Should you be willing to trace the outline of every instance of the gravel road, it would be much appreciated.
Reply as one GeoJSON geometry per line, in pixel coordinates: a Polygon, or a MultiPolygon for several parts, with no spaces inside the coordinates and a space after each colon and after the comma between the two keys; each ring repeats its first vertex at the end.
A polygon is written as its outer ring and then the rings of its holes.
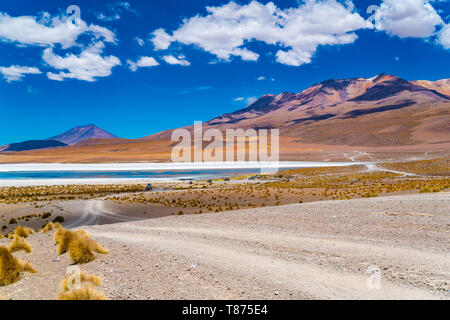
{"type": "MultiPolygon", "coordinates": [[[[84,228],[97,240],[110,250],[109,254],[81,267],[82,270],[100,275],[104,280],[103,291],[112,299],[450,299],[450,192],[340,201],[329,201],[197,215],[172,216],[155,219],[88,227],[84,228]]],[[[34,235],[29,241],[35,250],[30,254],[20,253],[23,258],[34,263],[40,274],[28,275],[18,283],[0,289],[0,295],[5,298],[52,299],[57,295],[59,282],[64,276],[65,270],[70,263],[65,255],[57,259],[50,235],[34,235]]]]}

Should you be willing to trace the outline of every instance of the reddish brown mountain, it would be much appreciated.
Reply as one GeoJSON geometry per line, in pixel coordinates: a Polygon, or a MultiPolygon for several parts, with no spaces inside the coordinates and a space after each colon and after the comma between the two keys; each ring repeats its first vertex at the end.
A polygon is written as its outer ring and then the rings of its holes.
{"type": "MultiPolygon", "coordinates": [[[[380,158],[420,156],[435,152],[448,152],[450,148],[450,80],[428,81],[409,81],[390,75],[382,74],[369,79],[361,78],[323,81],[299,93],[286,92],[278,95],[265,95],[247,107],[215,118],[204,124],[204,129],[215,128],[222,130],[229,128],[280,128],[280,156],[282,160],[349,160],[348,153],[354,152],[367,154],[366,160],[380,158]]],[[[111,139],[112,135],[102,133],[94,128],[85,129],[80,127],[60,136],[55,137],[71,143],[83,141],[73,145],[59,148],[17,152],[0,152],[0,163],[22,162],[82,162],[87,163],[100,162],[170,161],[172,147],[177,143],[170,141],[172,130],[167,130],[151,136],[136,140],[118,139],[111,139]]],[[[192,130],[191,126],[185,128],[192,130]]]]}
{"type": "MultiPolygon", "coordinates": [[[[434,82],[426,81],[408,81],[388,74],[382,74],[369,79],[360,78],[324,81],[296,94],[288,92],[277,95],[265,95],[243,109],[214,118],[204,124],[204,128],[212,127],[220,129],[233,128],[279,128],[282,136],[294,137],[300,142],[339,145],[362,146],[387,146],[450,142],[450,83],[448,79],[434,82]]],[[[163,139],[170,139],[171,129],[146,138],[144,140],[163,139]]],[[[186,128],[192,131],[192,126],[186,128]]]]}
{"type": "Polygon", "coordinates": [[[85,140],[92,139],[113,139],[117,137],[106,131],[92,124],[85,126],[78,126],[68,131],[56,136],[48,139],[53,140],[59,141],[68,145],[73,145],[85,140]]]}
{"type": "Polygon", "coordinates": [[[2,146],[0,146],[0,151],[9,152],[13,152],[13,151],[17,152],[24,151],[41,149],[54,148],[67,146],[67,144],[54,140],[28,140],[30,141],[26,141],[18,143],[13,143],[8,145],[2,146]]]}
{"type": "Polygon", "coordinates": [[[444,94],[450,96],[450,79],[442,79],[444,80],[434,81],[421,80],[417,81],[412,81],[413,84],[419,85],[429,89],[435,90],[444,94]]]}

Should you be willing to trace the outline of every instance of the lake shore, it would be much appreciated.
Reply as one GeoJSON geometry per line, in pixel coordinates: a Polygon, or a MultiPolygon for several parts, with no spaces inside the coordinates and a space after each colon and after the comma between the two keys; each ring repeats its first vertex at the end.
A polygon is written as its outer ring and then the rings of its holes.
{"type": "Polygon", "coordinates": [[[83,184],[118,184],[141,183],[153,183],[174,182],[186,180],[213,179],[237,176],[237,175],[275,173],[279,170],[285,169],[331,167],[342,167],[363,164],[362,162],[320,162],[306,161],[302,162],[211,162],[177,163],[120,163],[98,164],[0,164],[0,187],[16,186],[14,187],[83,184]]]}

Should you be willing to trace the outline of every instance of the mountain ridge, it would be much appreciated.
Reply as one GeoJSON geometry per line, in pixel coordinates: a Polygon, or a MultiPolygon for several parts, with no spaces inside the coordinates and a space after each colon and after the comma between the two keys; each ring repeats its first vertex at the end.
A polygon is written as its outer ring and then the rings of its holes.
{"type": "Polygon", "coordinates": [[[59,141],[68,145],[73,145],[85,140],[90,139],[114,139],[118,137],[110,133],[105,130],[100,128],[93,124],[82,126],[77,126],[63,133],[53,137],[46,139],[49,140],[54,140],[59,141]]]}
{"type": "Polygon", "coordinates": [[[43,140],[31,140],[0,146],[0,152],[21,151],[28,151],[40,149],[60,147],[64,147],[84,142],[88,140],[98,140],[119,139],[119,138],[100,128],[93,124],[82,126],[77,126],[59,135],[43,140]]]}
{"type": "Polygon", "coordinates": [[[67,144],[54,140],[30,140],[26,141],[17,143],[11,143],[11,144],[0,147],[0,151],[11,152],[16,152],[34,150],[51,148],[62,147],[67,146],[67,144]]]}
{"type": "MultiPolygon", "coordinates": [[[[450,143],[450,94],[450,79],[431,81],[425,80],[409,81],[387,74],[380,74],[371,78],[331,79],[317,83],[297,93],[285,92],[278,94],[266,94],[244,108],[223,114],[203,123],[203,130],[213,128],[222,131],[239,128],[269,129],[276,128],[280,129],[280,152],[284,159],[301,159],[300,155],[315,150],[320,153],[320,150],[376,150],[418,150],[447,150],[450,143]]],[[[46,162],[65,161],[99,162],[110,161],[170,161],[171,151],[176,142],[171,141],[171,134],[175,129],[166,130],[140,139],[102,138],[92,138],[82,130],[83,126],[73,128],[84,140],[66,147],[44,150],[14,153],[0,159],[0,161],[42,161],[46,162]]],[[[182,128],[192,132],[194,127],[190,125],[182,128]]]]}
{"type": "MultiPolygon", "coordinates": [[[[408,81],[392,75],[382,73],[371,78],[331,79],[317,83],[298,93],[284,92],[278,95],[268,94],[261,97],[246,107],[214,118],[204,123],[204,129],[213,128],[221,130],[236,128],[280,128],[280,134],[294,137],[305,143],[316,143],[331,144],[342,143],[351,145],[363,143],[372,146],[400,144],[413,144],[421,142],[445,140],[450,133],[446,125],[441,123],[449,120],[450,96],[445,94],[450,91],[450,79],[434,81],[408,81]],[[439,135],[425,123],[427,119],[444,129],[439,135]],[[391,132],[383,130],[385,126],[394,126],[391,119],[397,119],[399,128],[391,132]],[[422,139],[417,131],[422,130],[424,134],[422,139]],[[348,122],[354,122],[350,126],[348,122]],[[334,135],[340,135],[339,139],[334,135]]],[[[172,130],[167,130],[141,139],[146,140],[170,139],[172,130]]],[[[183,129],[193,130],[193,126],[188,126],[183,129]]]]}

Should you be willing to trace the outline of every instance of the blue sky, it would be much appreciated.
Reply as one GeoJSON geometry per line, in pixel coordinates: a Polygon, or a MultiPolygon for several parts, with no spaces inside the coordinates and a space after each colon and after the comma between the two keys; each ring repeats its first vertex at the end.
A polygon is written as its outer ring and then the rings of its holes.
{"type": "Polygon", "coordinates": [[[163,130],[192,124],[194,120],[206,121],[216,116],[242,108],[256,97],[270,93],[276,94],[286,91],[299,92],[315,83],[334,78],[371,77],[382,72],[397,75],[408,80],[449,78],[450,62],[450,0],[367,0],[350,2],[333,0],[283,1],[182,1],[177,0],[153,1],[134,0],[122,1],[45,1],[17,0],[0,3],[0,111],[2,115],[0,130],[0,145],[24,140],[48,138],[76,126],[93,123],[121,137],[140,138],[163,130]],[[80,21],[73,10],[68,15],[66,9],[74,3],[80,8],[80,21]],[[369,5],[377,5],[371,13],[366,13],[369,5]]]}

